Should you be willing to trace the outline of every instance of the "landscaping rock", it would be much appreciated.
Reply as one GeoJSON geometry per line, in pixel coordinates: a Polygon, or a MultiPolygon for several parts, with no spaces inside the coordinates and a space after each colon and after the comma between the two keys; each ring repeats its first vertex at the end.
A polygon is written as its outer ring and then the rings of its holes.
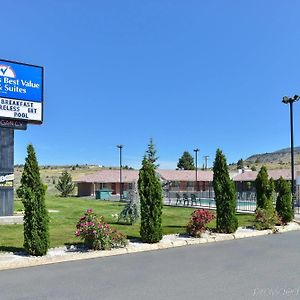
{"type": "MultiPolygon", "coordinates": [[[[159,243],[151,244],[143,243],[139,240],[136,240],[129,242],[128,247],[102,251],[96,251],[88,250],[83,247],[77,247],[73,246],[65,247],[60,247],[49,250],[46,256],[38,257],[29,256],[23,253],[0,253],[0,270],[32,266],[85,259],[95,258],[132,253],[164,249],[189,245],[193,245],[223,241],[272,234],[272,230],[266,230],[260,231],[248,228],[240,228],[233,234],[210,233],[208,232],[204,233],[201,238],[194,238],[187,235],[166,235],[159,243]]],[[[282,233],[294,230],[300,230],[300,225],[295,222],[292,222],[285,226],[277,226],[276,229],[278,232],[282,233]]]]}

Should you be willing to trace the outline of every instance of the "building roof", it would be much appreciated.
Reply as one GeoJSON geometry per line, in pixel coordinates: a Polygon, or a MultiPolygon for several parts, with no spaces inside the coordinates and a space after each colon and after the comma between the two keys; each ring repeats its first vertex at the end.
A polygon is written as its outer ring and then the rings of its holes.
{"type": "MultiPolygon", "coordinates": [[[[97,183],[110,183],[119,182],[120,180],[120,170],[113,169],[115,170],[102,170],[95,173],[81,176],[76,182],[97,183]]],[[[126,170],[122,169],[122,182],[125,183],[129,183],[134,182],[138,180],[138,175],[139,171],[133,170],[126,170]]]]}
{"type": "MultiPolygon", "coordinates": [[[[102,170],[92,174],[85,175],[80,177],[76,182],[99,183],[99,182],[104,183],[120,182],[120,170],[115,169],[113,170],[102,170]]],[[[171,181],[195,181],[195,171],[183,170],[157,170],[157,172],[160,176],[162,180],[171,181]]],[[[122,182],[127,183],[134,182],[138,180],[139,171],[133,170],[126,170],[122,169],[122,182]]],[[[197,170],[197,181],[213,181],[213,171],[203,171],[197,170]]]]}
{"type": "MultiPolygon", "coordinates": [[[[271,177],[275,180],[278,180],[281,175],[285,180],[291,180],[291,170],[289,169],[279,169],[275,170],[268,170],[268,174],[270,179],[271,177]]],[[[241,173],[233,177],[233,180],[236,181],[255,181],[256,178],[258,174],[258,171],[251,171],[247,172],[241,173]]],[[[295,174],[296,176],[296,171],[295,174]]]]}
{"type": "MultiPolygon", "coordinates": [[[[196,171],[194,170],[158,170],[158,172],[163,180],[170,181],[195,181],[196,171]]],[[[213,172],[211,171],[207,171],[197,170],[197,181],[212,181],[213,179],[213,172]]]]}
{"type": "MultiPolygon", "coordinates": [[[[113,170],[102,170],[92,174],[85,175],[80,177],[76,182],[99,183],[112,183],[120,181],[120,170],[115,169],[113,170]]],[[[160,176],[162,180],[169,181],[195,181],[195,170],[157,170],[157,172],[160,176]]],[[[258,173],[257,171],[248,171],[243,173],[237,174],[231,174],[231,176],[234,181],[255,181],[258,173]]],[[[277,170],[268,170],[269,177],[272,177],[274,180],[278,180],[281,175],[285,180],[291,180],[291,173],[290,169],[279,169],[277,170]]],[[[129,183],[137,181],[139,175],[139,171],[135,170],[126,170],[122,169],[122,183],[129,183]]],[[[197,170],[197,181],[213,182],[213,171],[207,171],[197,170]]],[[[300,172],[295,172],[295,176],[300,176],[300,172]]]]}

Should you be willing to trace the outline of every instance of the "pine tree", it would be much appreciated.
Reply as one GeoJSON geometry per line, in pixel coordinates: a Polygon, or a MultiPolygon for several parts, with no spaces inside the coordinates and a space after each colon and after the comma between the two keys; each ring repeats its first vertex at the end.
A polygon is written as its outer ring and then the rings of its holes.
{"type": "Polygon", "coordinates": [[[155,168],[158,168],[159,166],[159,164],[155,164],[158,159],[157,155],[156,157],[156,152],[157,152],[155,148],[155,143],[154,145],[153,140],[154,139],[150,138],[150,143],[149,141],[147,152],[146,150],[148,160],[153,164],[155,168]]]}
{"type": "Polygon", "coordinates": [[[238,160],[237,165],[237,169],[243,169],[244,167],[244,163],[243,159],[239,159],[241,160],[238,160]]]}
{"type": "Polygon", "coordinates": [[[63,171],[61,176],[59,177],[58,182],[55,186],[57,190],[61,192],[61,197],[66,197],[71,194],[74,190],[75,186],[72,181],[72,176],[67,171],[63,171]]]}
{"type": "Polygon", "coordinates": [[[276,210],[283,223],[285,224],[293,220],[292,198],[292,197],[290,184],[285,180],[284,180],[281,176],[277,182],[277,192],[278,194],[276,204],[276,210]]]}
{"type": "Polygon", "coordinates": [[[155,165],[145,156],[142,163],[142,167],[139,172],[138,187],[140,199],[141,213],[141,221],[140,234],[143,241],[149,243],[156,243],[162,239],[162,226],[161,224],[162,220],[161,216],[162,216],[163,199],[161,183],[155,172],[155,165]]]}
{"type": "Polygon", "coordinates": [[[36,256],[41,256],[46,254],[49,247],[49,232],[48,227],[49,219],[45,204],[45,194],[46,188],[41,181],[38,164],[33,146],[28,144],[27,151],[27,156],[21,179],[21,184],[19,191],[24,207],[25,212],[24,217],[24,249],[30,254],[36,256]]]}
{"type": "Polygon", "coordinates": [[[183,155],[179,159],[177,166],[179,169],[184,170],[195,170],[194,160],[192,156],[188,151],[184,151],[183,155]]]}
{"type": "Polygon", "coordinates": [[[235,187],[233,182],[230,178],[228,169],[225,157],[220,149],[217,149],[216,155],[213,168],[213,184],[215,195],[217,215],[216,221],[217,231],[225,233],[230,233],[235,232],[238,227],[238,220],[236,214],[236,196],[235,187]]]}

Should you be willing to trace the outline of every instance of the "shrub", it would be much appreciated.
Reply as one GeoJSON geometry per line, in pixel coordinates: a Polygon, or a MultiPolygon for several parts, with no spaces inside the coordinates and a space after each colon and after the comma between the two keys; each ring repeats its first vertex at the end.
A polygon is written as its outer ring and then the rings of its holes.
{"type": "Polygon", "coordinates": [[[21,186],[18,188],[17,193],[18,197],[22,198],[22,202],[24,206],[25,213],[24,214],[24,249],[30,254],[36,256],[41,256],[46,254],[49,247],[49,231],[48,227],[49,221],[48,212],[45,205],[45,195],[47,187],[42,182],[40,177],[39,168],[34,148],[32,145],[28,145],[27,150],[27,155],[21,179],[21,186]]]}
{"type": "Polygon", "coordinates": [[[270,209],[257,208],[255,214],[255,228],[259,230],[272,229],[274,228],[275,224],[279,223],[279,219],[277,214],[274,210],[270,209]]]}
{"type": "Polygon", "coordinates": [[[188,234],[194,237],[200,237],[201,233],[205,232],[206,228],[206,224],[207,224],[215,218],[214,214],[207,210],[203,209],[196,209],[191,215],[191,216],[190,220],[187,226],[187,230],[188,234]]]}
{"type": "Polygon", "coordinates": [[[281,176],[277,182],[277,190],[278,194],[276,204],[276,210],[283,224],[285,224],[293,220],[293,216],[292,201],[292,197],[290,185],[287,181],[286,181],[281,176]]]}
{"type": "Polygon", "coordinates": [[[115,229],[112,229],[109,224],[105,223],[102,216],[98,217],[93,211],[92,209],[88,209],[84,214],[79,220],[76,226],[76,230],[75,235],[83,240],[84,244],[88,249],[99,250],[108,250],[112,248],[117,248],[126,246],[127,242],[126,237],[115,229]]]}
{"type": "Polygon", "coordinates": [[[236,231],[238,227],[238,220],[236,214],[236,194],[235,187],[233,182],[230,178],[228,169],[226,159],[221,150],[217,149],[216,155],[213,168],[213,185],[215,194],[216,204],[216,208],[217,214],[216,221],[217,231],[224,233],[232,233],[236,231]]]}

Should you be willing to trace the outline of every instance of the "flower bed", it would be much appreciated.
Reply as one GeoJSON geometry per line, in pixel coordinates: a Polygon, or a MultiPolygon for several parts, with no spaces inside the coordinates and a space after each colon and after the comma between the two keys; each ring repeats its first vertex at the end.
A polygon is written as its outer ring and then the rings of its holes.
{"type": "Polygon", "coordinates": [[[201,234],[206,231],[206,225],[215,218],[214,214],[209,211],[205,209],[197,209],[192,213],[191,218],[187,226],[187,230],[188,234],[194,237],[201,237],[201,234]]]}
{"type": "Polygon", "coordinates": [[[90,249],[97,250],[108,250],[113,248],[117,248],[124,247],[128,244],[126,237],[115,229],[111,228],[109,224],[105,223],[102,216],[98,216],[94,213],[92,209],[88,209],[84,214],[79,220],[76,226],[76,230],[75,235],[83,240],[85,246],[90,249]]]}

